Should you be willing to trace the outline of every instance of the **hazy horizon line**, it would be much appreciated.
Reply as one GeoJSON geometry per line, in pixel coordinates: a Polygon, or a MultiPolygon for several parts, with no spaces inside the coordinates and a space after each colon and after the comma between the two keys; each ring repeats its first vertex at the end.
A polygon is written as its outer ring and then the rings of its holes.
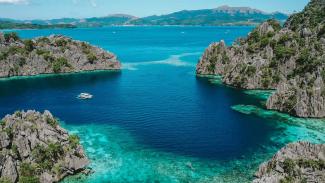
{"type": "Polygon", "coordinates": [[[67,16],[52,18],[34,18],[28,19],[30,18],[23,19],[19,18],[1,17],[0,18],[1,19],[9,19],[13,20],[26,21],[39,20],[44,21],[48,20],[65,19],[81,19],[98,18],[107,17],[116,15],[120,15],[131,16],[135,18],[143,18],[153,16],[161,16],[170,14],[183,11],[189,11],[206,10],[210,10],[217,9],[222,7],[239,8],[250,8],[250,9],[259,11],[263,13],[268,14],[280,13],[288,15],[288,16],[295,13],[296,11],[291,12],[275,11],[270,12],[266,11],[260,9],[247,6],[234,6],[226,5],[222,5],[215,8],[191,9],[185,9],[177,11],[173,11],[168,13],[156,14],[154,14],[146,16],[136,16],[130,13],[114,13],[98,16],[79,17],[67,17],[67,16]]]}

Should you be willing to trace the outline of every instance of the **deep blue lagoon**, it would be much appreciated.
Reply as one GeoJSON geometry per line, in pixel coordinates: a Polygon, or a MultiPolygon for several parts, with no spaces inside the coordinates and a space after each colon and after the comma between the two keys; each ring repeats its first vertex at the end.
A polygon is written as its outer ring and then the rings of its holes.
{"type": "Polygon", "coordinates": [[[224,39],[229,46],[236,38],[246,35],[254,27],[109,27],[105,28],[38,30],[19,30],[19,35],[24,38],[30,38],[55,34],[61,34],[93,44],[115,53],[123,63],[123,70],[119,72],[97,72],[52,76],[45,76],[4,80],[0,80],[0,115],[2,116],[20,109],[50,110],[53,114],[61,119],[64,126],[80,136],[86,151],[92,162],[91,166],[96,172],[88,177],[71,177],[64,182],[250,182],[260,163],[268,159],[278,150],[287,143],[299,140],[308,140],[318,143],[325,142],[325,124],[323,120],[307,120],[295,118],[272,111],[266,111],[263,106],[265,92],[240,90],[221,85],[217,77],[201,78],[195,76],[195,65],[206,47],[212,42],[224,39]],[[75,98],[80,92],[91,92],[94,96],[93,100],[81,101],[75,98]]]}

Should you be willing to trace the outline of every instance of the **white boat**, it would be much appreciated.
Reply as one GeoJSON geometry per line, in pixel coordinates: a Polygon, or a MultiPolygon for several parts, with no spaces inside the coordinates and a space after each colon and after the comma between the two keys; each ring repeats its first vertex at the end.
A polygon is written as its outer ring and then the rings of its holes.
{"type": "Polygon", "coordinates": [[[80,99],[89,99],[93,98],[93,95],[92,95],[88,93],[82,93],[80,94],[79,94],[77,98],[80,99]]]}

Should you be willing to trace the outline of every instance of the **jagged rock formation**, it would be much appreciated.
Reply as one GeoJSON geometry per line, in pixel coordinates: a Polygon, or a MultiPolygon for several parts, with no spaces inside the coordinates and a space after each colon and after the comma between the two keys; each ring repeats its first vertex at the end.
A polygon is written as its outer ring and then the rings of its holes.
{"type": "Polygon", "coordinates": [[[30,40],[22,40],[14,33],[0,34],[0,77],[23,76],[29,76],[41,74],[58,73],[64,73],[99,70],[117,70],[121,68],[121,66],[115,55],[107,52],[99,48],[90,45],[84,42],[76,41],[64,36],[54,35],[47,37],[41,37],[30,40]]]}
{"type": "Polygon", "coordinates": [[[79,143],[79,138],[74,135],[69,135],[68,132],[59,126],[57,121],[50,112],[46,111],[43,114],[35,111],[18,111],[12,115],[8,115],[4,117],[0,124],[0,182],[39,182],[44,183],[57,182],[67,176],[75,174],[84,170],[89,162],[84,153],[83,149],[79,143]]]}
{"type": "Polygon", "coordinates": [[[211,44],[205,52],[197,66],[197,74],[203,75],[208,74],[213,74],[222,75],[224,84],[246,89],[277,89],[274,95],[269,98],[267,102],[267,108],[277,110],[301,117],[325,117],[325,73],[324,69],[325,65],[325,0],[312,0],[301,13],[293,14],[287,21],[283,28],[276,20],[270,20],[263,23],[251,32],[247,38],[238,40],[232,46],[227,47],[223,41],[211,44]]]}
{"type": "Polygon", "coordinates": [[[258,172],[255,173],[256,179],[252,182],[257,183],[278,183],[301,182],[325,182],[325,144],[313,144],[306,142],[300,142],[296,143],[289,144],[278,152],[276,154],[271,160],[262,164],[259,168],[258,172]]]}

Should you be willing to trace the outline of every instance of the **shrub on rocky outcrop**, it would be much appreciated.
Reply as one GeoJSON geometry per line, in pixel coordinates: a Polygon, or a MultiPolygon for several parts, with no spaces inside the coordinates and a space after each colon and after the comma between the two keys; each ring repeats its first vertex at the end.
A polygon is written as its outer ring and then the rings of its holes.
{"type": "Polygon", "coordinates": [[[24,43],[26,51],[30,52],[34,50],[34,46],[35,46],[33,41],[28,39],[29,40],[24,40],[24,43]]]}
{"type": "Polygon", "coordinates": [[[70,68],[71,66],[68,62],[66,58],[62,57],[59,57],[61,58],[57,58],[52,64],[54,65],[52,65],[53,67],[53,71],[56,73],[58,73],[62,71],[64,67],[66,67],[70,68]]]}
{"type": "Polygon", "coordinates": [[[4,36],[6,42],[8,42],[12,40],[13,41],[19,41],[20,39],[20,38],[17,33],[13,32],[9,32],[11,33],[5,33],[4,36]]]}
{"type": "Polygon", "coordinates": [[[225,84],[246,89],[278,89],[268,100],[266,104],[268,109],[277,110],[301,117],[325,117],[325,89],[324,84],[325,78],[322,73],[325,69],[325,40],[324,36],[325,32],[325,5],[324,0],[311,0],[302,12],[292,15],[286,22],[282,28],[279,23],[274,20],[268,20],[257,27],[245,38],[240,39],[230,47],[226,47],[222,40],[220,43],[214,43],[209,46],[198,64],[196,69],[198,74],[217,74],[222,75],[222,80],[225,84]],[[253,66],[257,69],[255,73],[248,69],[243,69],[240,65],[248,65],[253,66]],[[225,62],[220,59],[224,53],[229,57],[229,62],[225,62]],[[285,94],[291,93],[292,88],[296,90],[295,97],[291,97],[285,94]],[[222,53],[213,47],[222,45],[222,53]]]}
{"type": "Polygon", "coordinates": [[[293,49],[291,48],[279,45],[278,44],[275,48],[274,52],[275,52],[276,57],[278,60],[283,59],[287,59],[291,57],[295,53],[293,49]]]}
{"type": "Polygon", "coordinates": [[[2,121],[0,127],[0,174],[1,176],[0,183],[8,181],[12,183],[20,182],[25,183],[48,183],[57,182],[63,179],[64,177],[84,171],[89,162],[84,153],[79,141],[75,140],[71,141],[71,138],[67,132],[58,125],[53,125],[52,122],[56,120],[49,111],[45,111],[43,114],[35,111],[18,111],[11,115],[7,115],[2,121]]]}
{"type": "Polygon", "coordinates": [[[73,134],[74,135],[70,135],[68,139],[70,143],[72,148],[76,148],[76,147],[79,143],[80,140],[78,136],[73,134]]]}
{"type": "Polygon", "coordinates": [[[282,183],[305,182],[325,182],[325,160],[321,153],[325,151],[325,144],[312,144],[308,142],[298,142],[296,143],[289,144],[280,150],[274,155],[272,159],[267,162],[263,163],[259,168],[255,175],[256,179],[252,183],[278,182],[282,183]]]}
{"type": "Polygon", "coordinates": [[[8,55],[8,53],[6,52],[1,52],[0,55],[0,60],[4,60],[7,59],[8,55]]]}
{"type": "Polygon", "coordinates": [[[27,76],[43,74],[58,73],[64,73],[99,70],[119,70],[121,66],[115,55],[97,47],[92,46],[85,42],[75,41],[70,38],[58,35],[54,35],[47,37],[41,37],[29,40],[21,40],[16,38],[17,34],[11,33],[6,36],[8,40],[6,43],[4,36],[0,35],[0,60],[1,64],[0,73],[0,77],[23,76],[27,76]]]}
{"type": "Polygon", "coordinates": [[[38,170],[36,169],[40,168],[35,165],[25,162],[20,165],[19,173],[20,171],[19,178],[20,176],[19,181],[21,183],[38,183],[40,182],[38,177],[37,176],[38,170]]]}
{"type": "Polygon", "coordinates": [[[36,52],[37,55],[44,55],[42,56],[49,54],[50,54],[50,52],[46,50],[42,49],[37,49],[36,52]]]}
{"type": "Polygon", "coordinates": [[[280,31],[282,27],[281,26],[281,25],[278,21],[274,19],[269,19],[271,20],[267,20],[268,24],[271,25],[275,32],[276,32],[280,31]]]}
{"type": "Polygon", "coordinates": [[[267,44],[268,46],[270,42],[270,38],[268,37],[263,37],[260,42],[260,46],[263,48],[267,46],[267,44]]]}
{"type": "Polygon", "coordinates": [[[10,179],[6,177],[0,177],[0,183],[12,183],[10,179]]]}
{"type": "Polygon", "coordinates": [[[91,50],[90,52],[90,46],[84,42],[82,42],[81,45],[82,50],[84,54],[90,54],[91,50]]]}
{"type": "Polygon", "coordinates": [[[26,54],[26,50],[22,47],[16,46],[10,46],[7,52],[8,55],[12,55],[17,54],[25,55],[26,54]]]}
{"type": "Polygon", "coordinates": [[[87,53],[87,58],[90,63],[92,64],[97,60],[97,56],[93,53],[89,53],[88,55],[87,53]]]}
{"type": "Polygon", "coordinates": [[[52,63],[55,59],[53,55],[49,52],[45,52],[43,55],[43,58],[47,61],[51,62],[52,63]]]}
{"type": "Polygon", "coordinates": [[[68,41],[64,39],[59,39],[55,40],[55,45],[61,47],[65,47],[67,45],[68,41]]]}
{"type": "Polygon", "coordinates": [[[247,66],[246,74],[250,77],[254,75],[256,72],[256,67],[254,66],[248,65],[250,66],[247,66]]]}

